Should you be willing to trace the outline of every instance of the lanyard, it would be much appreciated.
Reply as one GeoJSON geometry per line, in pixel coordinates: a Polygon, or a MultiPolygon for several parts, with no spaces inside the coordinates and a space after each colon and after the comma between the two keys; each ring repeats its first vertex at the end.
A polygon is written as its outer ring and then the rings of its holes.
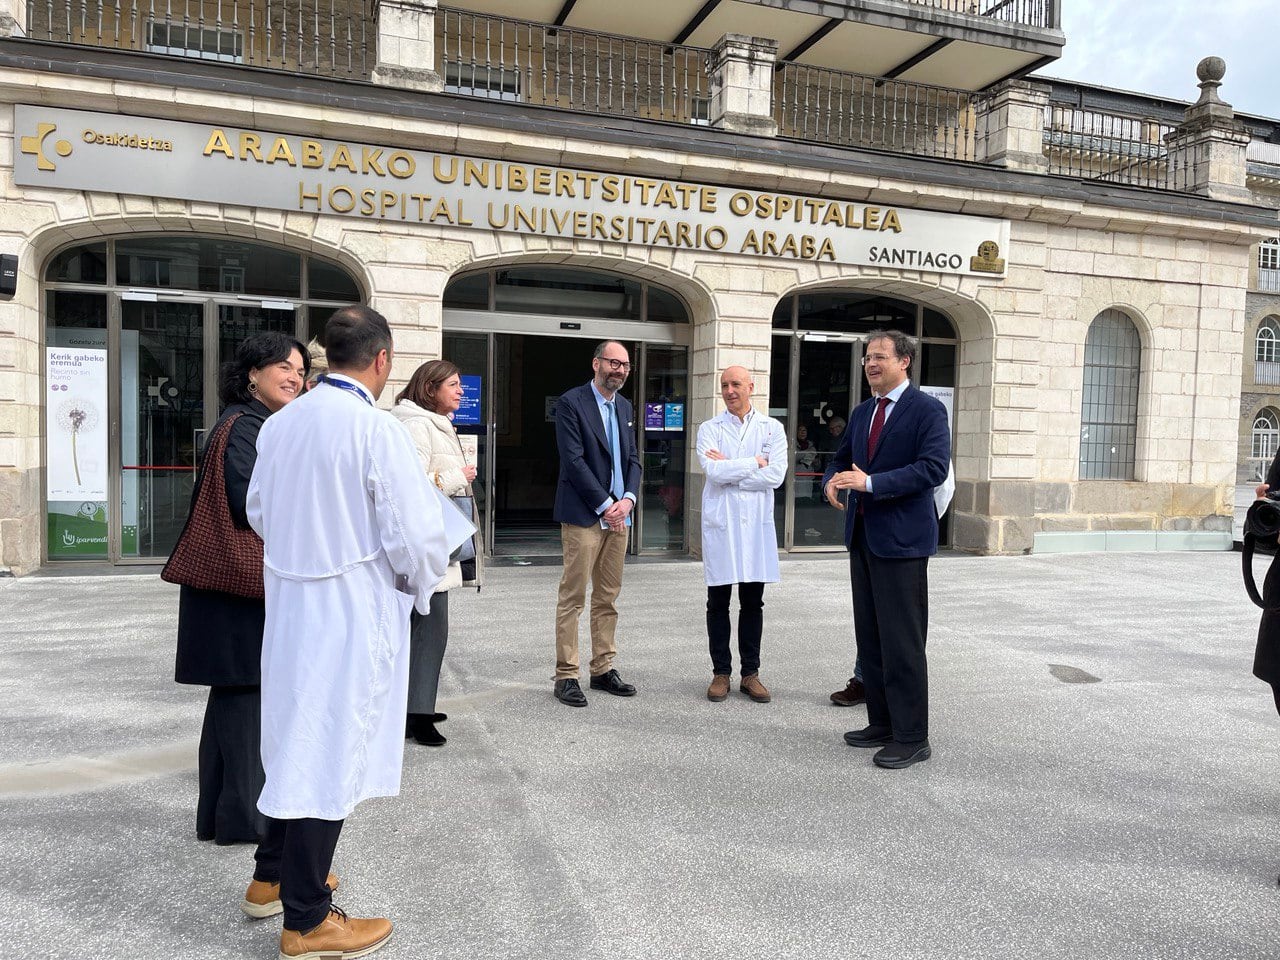
{"type": "Polygon", "coordinates": [[[365,393],[365,392],[354,384],[344,381],[331,379],[326,375],[321,375],[316,381],[356,394],[363,401],[372,406],[372,402],[365,393]]]}

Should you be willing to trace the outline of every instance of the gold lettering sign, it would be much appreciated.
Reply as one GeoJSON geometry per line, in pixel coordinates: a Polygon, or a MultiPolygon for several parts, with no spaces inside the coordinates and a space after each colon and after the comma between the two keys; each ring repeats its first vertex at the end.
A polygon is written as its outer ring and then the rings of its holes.
{"type": "Polygon", "coordinates": [[[721,184],[717,185],[508,159],[489,159],[300,135],[81,111],[17,105],[14,183],[110,193],[137,193],[141,185],[146,195],[377,221],[553,237],[586,243],[624,244],[774,259],[854,264],[888,270],[1003,275],[1009,226],[1007,221],[721,184]]]}

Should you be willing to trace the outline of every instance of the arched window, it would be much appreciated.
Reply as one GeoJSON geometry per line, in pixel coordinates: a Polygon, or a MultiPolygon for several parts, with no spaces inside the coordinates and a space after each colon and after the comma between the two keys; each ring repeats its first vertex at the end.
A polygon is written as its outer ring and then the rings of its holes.
{"type": "Polygon", "coordinates": [[[1099,314],[1089,327],[1085,344],[1079,473],[1080,479],[1134,480],[1135,469],[1141,346],[1138,332],[1133,322],[1120,310],[1108,309],[1099,314]]]}
{"type": "Polygon", "coordinates": [[[1269,316],[1263,320],[1258,329],[1255,341],[1255,361],[1265,363],[1273,363],[1280,362],[1280,320],[1273,316],[1269,316]]]}
{"type": "Polygon", "coordinates": [[[537,265],[496,268],[462,275],[452,279],[446,288],[443,305],[446,309],[491,310],[498,312],[669,323],[690,323],[689,311],[681,299],[673,293],[650,283],[625,276],[587,269],[537,265]]]}
{"type": "Polygon", "coordinates": [[[1280,444],[1280,417],[1274,409],[1264,408],[1259,412],[1254,421],[1251,436],[1251,455],[1253,459],[1269,461],[1273,458],[1280,444]]]}

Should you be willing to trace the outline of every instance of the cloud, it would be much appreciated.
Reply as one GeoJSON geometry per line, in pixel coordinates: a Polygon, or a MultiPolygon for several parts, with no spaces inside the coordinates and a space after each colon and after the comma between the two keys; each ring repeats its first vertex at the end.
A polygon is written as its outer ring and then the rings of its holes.
{"type": "Polygon", "coordinates": [[[1065,0],[1063,15],[1067,45],[1063,58],[1041,70],[1045,75],[1183,100],[1194,100],[1198,95],[1195,65],[1207,55],[1222,56],[1229,68],[1221,95],[1243,112],[1280,118],[1280,73],[1269,65],[1273,53],[1267,49],[1271,35],[1269,18],[1260,10],[1257,0],[1215,0],[1211,5],[1199,0],[1065,0]]]}

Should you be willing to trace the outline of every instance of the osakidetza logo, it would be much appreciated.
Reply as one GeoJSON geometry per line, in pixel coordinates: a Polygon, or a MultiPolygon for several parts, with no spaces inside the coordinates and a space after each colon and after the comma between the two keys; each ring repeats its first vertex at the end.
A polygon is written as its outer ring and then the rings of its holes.
{"type": "MultiPolygon", "coordinates": [[[[52,123],[37,123],[36,134],[20,137],[20,150],[22,154],[35,156],[37,170],[56,171],[56,164],[45,152],[46,141],[57,131],[57,125],[52,123]]],[[[58,157],[68,157],[74,148],[69,140],[60,138],[53,141],[52,150],[58,157]]]]}

